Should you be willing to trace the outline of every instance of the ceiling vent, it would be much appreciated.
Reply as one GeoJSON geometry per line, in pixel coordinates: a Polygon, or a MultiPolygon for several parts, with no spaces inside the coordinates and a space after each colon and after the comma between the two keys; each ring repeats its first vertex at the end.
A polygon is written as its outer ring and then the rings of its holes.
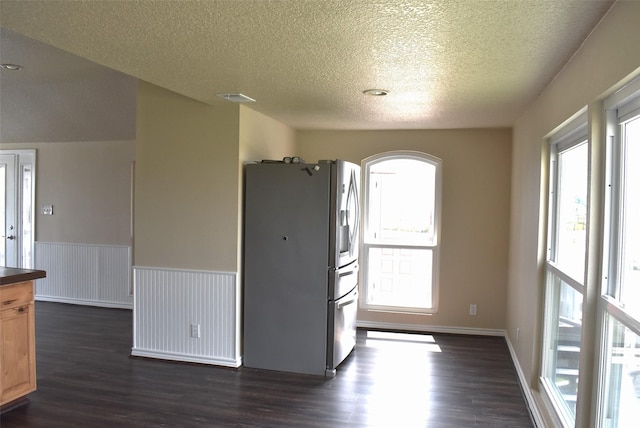
{"type": "Polygon", "coordinates": [[[236,94],[217,94],[217,96],[231,102],[241,103],[245,103],[256,102],[255,100],[245,95],[238,93],[236,94]]]}
{"type": "Polygon", "coordinates": [[[5,70],[14,71],[18,71],[23,69],[24,68],[20,65],[16,64],[2,63],[4,64],[0,64],[0,68],[5,70]]]}
{"type": "Polygon", "coordinates": [[[389,91],[390,90],[382,89],[368,89],[363,91],[363,94],[371,96],[384,96],[388,95],[389,91]]]}

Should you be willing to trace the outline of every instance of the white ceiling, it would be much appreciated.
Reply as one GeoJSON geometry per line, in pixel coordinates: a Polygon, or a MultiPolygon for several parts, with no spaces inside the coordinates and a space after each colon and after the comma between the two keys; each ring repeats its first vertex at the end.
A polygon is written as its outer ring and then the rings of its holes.
{"type": "MultiPolygon", "coordinates": [[[[219,93],[240,92],[258,101],[249,107],[298,129],[393,129],[510,127],[527,106],[558,73],[613,3],[608,0],[470,0],[426,1],[404,0],[325,0],[79,1],[0,1],[0,26],[96,63],[212,105],[227,102],[215,96],[219,93]],[[379,87],[391,91],[387,97],[364,96],[362,90],[379,87]]],[[[81,67],[62,51],[62,62],[53,53],[45,59],[61,69],[40,65],[41,50],[30,54],[29,47],[9,48],[10,43],[19,43],[20,36],[9,39],[3,33],[1,62],[19,62],[41,82],[68,82],[85,73],[101,73],[97,67],[81,67]],[[70,70],[63,70],[68,61],[70,70]]],[[[26,84],[2,71],[2,88],[26,84]]]]}

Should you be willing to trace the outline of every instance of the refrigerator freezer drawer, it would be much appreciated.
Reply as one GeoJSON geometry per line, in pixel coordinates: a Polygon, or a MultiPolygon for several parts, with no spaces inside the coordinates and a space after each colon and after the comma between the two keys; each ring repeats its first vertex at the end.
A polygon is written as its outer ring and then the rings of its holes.
{"type": "Polygon", "coordinates": [[[338,300],[357,287],[358,282],[359,266],[357,262],[355,262],[349,265],[333,271],[333,279],[330,281],[329,300],[338,300]]]}
{"type": "Polygon", "coordinates": [[[349,294],[338,300],[330,303],[330,321],[333,325],[330,330],[333,334],[332,343],[327,347],[330,351],[327,357],[327,375],[331,375],[335,373],[335,369],[350,353],[354,349],[356,341],[356,324],[358,296],[358,291],[356,287],[349,294]]]}

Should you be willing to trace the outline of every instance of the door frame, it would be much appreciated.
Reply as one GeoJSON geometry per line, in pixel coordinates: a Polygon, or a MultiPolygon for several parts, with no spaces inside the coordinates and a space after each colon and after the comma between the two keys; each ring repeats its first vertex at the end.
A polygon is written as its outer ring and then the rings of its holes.
{"type": "Polygon", "coordinates": [[[16,201],[15,205],[16,215],[15,214],[16,222],[15,228],[17,237],[17,243],[16,247],[17,255],[17,267],[34,269],[35,265],[35,240],[36,226],[35,219],[36,207],[35,203],[36,197],[36,149],[2,149],[0,154],[15,155],[16,159],[15,172],[15,189],[16,201]],[[25,197],[29,197],[29,203],[27,206],[31,207],[30,217],[31,229],[29,236],[29,242],[24,242],[24,226],[23,221],[25,205],[25,197]],[[24,195],[23,184],[23,168],[27,165],[31,165],[31,195],[24,195]],[[25,265],[22,255],[24,247],[28,247],[31,255],[31,261],[30,265],[25,265]]]}

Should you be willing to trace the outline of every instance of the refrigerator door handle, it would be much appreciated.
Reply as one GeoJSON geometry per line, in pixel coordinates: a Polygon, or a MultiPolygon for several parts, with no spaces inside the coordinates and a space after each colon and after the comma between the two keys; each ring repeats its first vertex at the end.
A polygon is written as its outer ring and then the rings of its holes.
{"type": "Polygon", "coordinates": [[[352,204],[355,212],[354,219],[354,224],[348,224],[349,215],[347,214],[347,224],[349,227],[348,246],[349,244],[349,253],[352,257],[355,252],[355,247],[359,244],[355,241],[358,235],[360,213],[358,192],[356,183],[357,179],[355,174],[355,170],[351,170],[351,174],[347,198],[347,213],[349,212],[352,204]]]}
{"type": "MultiPolygon", "coordinates": [[[[339,277],[342,278],[346,276],[354,274],[358,272],[359,267],[356,263],[350,270],[342,272],[339,273],[339,277]]],[[[340,270],[335,270],[338,271],[340,270]]]]}
{"type": "Polygon", "coordinates": [[[358,298],[358,293],[356,292],[354,296],[350,299],[344,302],[339,303],[337,306],[338,309],[340,309],[347,306],[357,302],[358,298]]]}

